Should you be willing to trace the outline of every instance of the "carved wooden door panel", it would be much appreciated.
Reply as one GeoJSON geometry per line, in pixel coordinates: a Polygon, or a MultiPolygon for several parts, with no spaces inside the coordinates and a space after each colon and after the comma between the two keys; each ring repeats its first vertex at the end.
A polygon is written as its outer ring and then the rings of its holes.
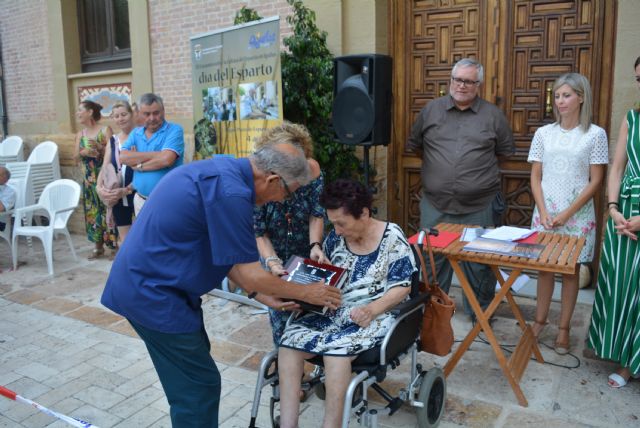
{"type": "Polygon", "coordinates": [[[614,2],[603,0],[542,1],[524,0],[414,0],[390,2],[391,51],[394,58],[394,140],[389,177],[396,177],[396,192],[390,192],[389,212],[392,219],[402,225],[407,233],[413,233],[419,227],[420,159],[403,149],[415,116],[427,102],[448,92],[451,66],[461,57],[477,58],[485,67],[485,81],[481,88],[481,97],[497,104],[505,112],[514,132],[517,154],[501,166],[503,188],[508,206],[505,219],[508,224],[529,226],[533,205],[529,182],[530,167],[526,161],[531,139],[537,127],[554,120],[549,108],[554,96],[546,90],[561,73],[575,70],[586,75],[594,87],[594,121],[608,131],[610,80],[610,57],[613,53],[614,2]]]}

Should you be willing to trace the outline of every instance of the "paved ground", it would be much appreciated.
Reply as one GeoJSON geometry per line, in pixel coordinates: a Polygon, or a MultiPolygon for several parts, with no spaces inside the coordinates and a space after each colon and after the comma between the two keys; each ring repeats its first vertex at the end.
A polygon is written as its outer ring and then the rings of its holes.
{"type": "MultiPolygon", "coordinates": [[[[74,261],[62,239],[55,243],[55,277],[48,277],[40,243],[36,240],[30,250],[23,240],[20,245],[21,267],[10,273],[10,254],[5,241],[0,243],[0,319],[0,384],[53,409],[104,427],[169,427],[168,405],[143,345],[125,321],[100,306],[99,297],[110,266],[108,260],[86,261],[90,247],[81,235],[73,237],[81,259],[74,261]]],[[[571,427],[584,426],[640,426],[640,382],[635,382],[621,390],[612,390],[606,386],[606,376],[613,369],[613,364],[594,359],[582,348],[591,307],[579,303],[573,324],[572,345],[576,356],[561,357],[543,346],[542,352],[548,362],[566,366],[580,366],[572,369],[532,362],[523,376],[522,387],[530,406],[520,408],[488,346],[480,342],[474,344],[448,379],[448,398],[442,426],[506,427],[517,426],[571,427]]],[[[271,346],[267,316],[253,308],[207,295],[204,300],[205,321],[212,343],[212,352],[219,364],[223,379],[223,394],[220,417],[221,427],[244,427],[248,425],[257,364],[271,346]]],[[[0,397],[0,427],[61,427],[65,425],[29,407],[0,397]]],[[[518,327],[504,304],[498,311],[494,326],[501,344],[514,344],[518,327]]],[[[300,427],[318,427],[323,410],[322,402],[313,396],[301,409],[300,427]]],[[[404,409],[397,414],[380,422],[383,427],[416,426],[412,409],[404,409]]],[[[406,363],[389,376],[384,385],[395,391],[406,382],[408,368],[406,363]]],[[[462,338],[470,327],[468,320],[459,312],[454,321],[455,337],[462,338]]],[[[259,415],[259,427],[269,426],[266,389],[259,415]]],[[[446,359],[420,354],[420,360],[426,368],[446,363],[446,359]]],[[[535,301],[523,297],[519,301],[527,318],[532,320],[535,301]]],[[[550,326],[542,335],[543,342],[552,343],[556,330],[550,326]]],[[[553,303],[552,320],[558,315],[558,305],[553,303]]]]}

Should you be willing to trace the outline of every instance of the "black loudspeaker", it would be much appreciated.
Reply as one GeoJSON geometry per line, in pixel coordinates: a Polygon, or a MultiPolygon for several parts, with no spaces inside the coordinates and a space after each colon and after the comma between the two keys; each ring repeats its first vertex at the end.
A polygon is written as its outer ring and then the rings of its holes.
{"type": "Polygon", "coordinates": [[[391,95],[392,61],[390,56],[375,54],[341,56],[334,59],[334,98],[332,116],[333,127],[339,139],[343,144],[354,145],[387,145],[390,141],[391,109],[392,102],[391,95]]]}

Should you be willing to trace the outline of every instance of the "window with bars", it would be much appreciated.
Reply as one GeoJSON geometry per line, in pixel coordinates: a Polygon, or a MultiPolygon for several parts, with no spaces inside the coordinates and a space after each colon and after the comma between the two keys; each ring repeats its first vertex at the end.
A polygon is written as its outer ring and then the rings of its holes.
{"type": "Polygon", "coordinates": [[[131,67],[131,49],[129,27],[128,0],[77,0],[77,5],[81,54],[82,72],[89,72],[100,71],[131,67]]]}

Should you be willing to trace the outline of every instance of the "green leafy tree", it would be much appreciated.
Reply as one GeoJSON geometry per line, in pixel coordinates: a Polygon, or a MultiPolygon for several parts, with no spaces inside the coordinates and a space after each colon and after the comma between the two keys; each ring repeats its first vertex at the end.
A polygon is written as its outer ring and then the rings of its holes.
{"type": "Polygon", "coordinates": [[[253,9],[243,6],[236,14],[234,20],[234,25],[238,25],[240,24],[258,20],[263,18],[253,9]]]}
{"type": "MultiPolygon", "coordinates": [[[[281,63],[283,87],[283,103],[284,117],[291,122],[304,124],[309,130],[314,142],[314,155],[325,174],[325,181],[332,181],[340,177],[357,177],[360,163],[355,154],[355,148],[336,141],[330,125],[333,96],[333,57],[326,45],[327,32],[318,30],[315,21],[315,12],[303,5],[302,0],[286,0],[292,6],[293,14],[286,17],[288,23],[293,29],[293,34],[284,39],[284,45],[289,49],[281,54],[281,63]]],[[[234,25],[261,19],[257,12],[244,6],[236,15],[234,25]]]]}

